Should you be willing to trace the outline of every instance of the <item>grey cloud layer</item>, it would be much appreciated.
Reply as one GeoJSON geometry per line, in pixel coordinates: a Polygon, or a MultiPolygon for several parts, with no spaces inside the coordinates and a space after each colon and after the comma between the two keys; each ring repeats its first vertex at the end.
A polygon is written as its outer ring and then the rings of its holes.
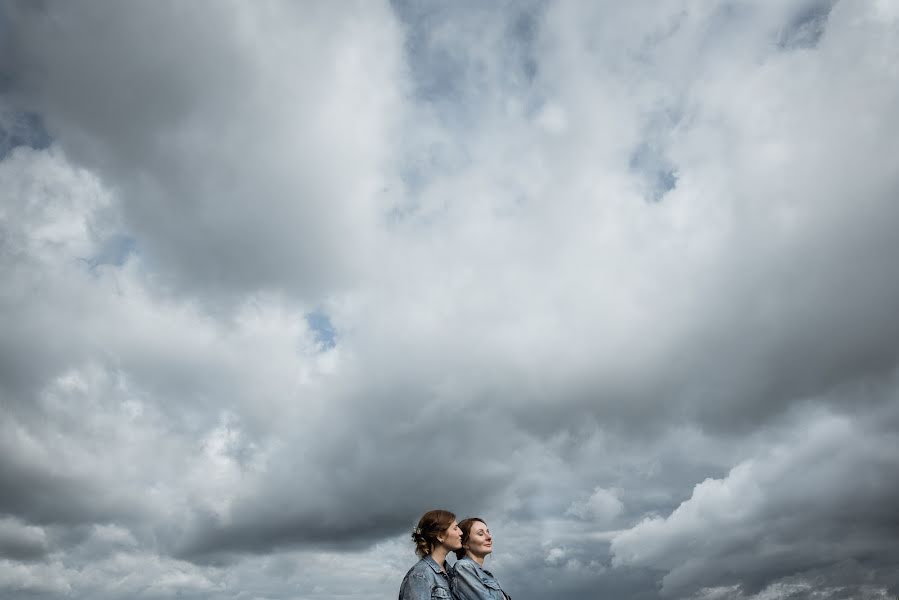
{"type": "Polygon", "coordinates": [[[55,5],[48,11],[22,3],[8,13],[11,51],[5,71],[24,101],[42,111],[50,131],[71,156],[97,170],[121,191],[124,226],[178,284],[210,290],[282,289],[319,295],[357,268],[358,254],[367,251],[366,237],[376,223],[382,167],[390,161],[391,119],[399,107],[400,40],[386,7],[366,3],[329,7],[304,7],[274,4],[261,11],[238,5],[148,6],[87,3],[77,6],[55,5]]]}
{"type": "Polygon", "coordinates": [[[4,5],[2,142],[9,146],[0,162],[0,403],[0,591],[44,597],[391,597],[412,557],[407,531],[420,512],[436,505],[485,516],[498,536],[494,570],[514,597],[748,598],[867,597],[897,593],[896,464],[899,273],[896,269],[899,173],[896,11],[886,3],[786,2],[597,6],[560,2],[507,6],[350,3],[327,5],[8,3],[4,5]],[[334,327],[334,344],[323,345],[313,313],[334,327]],[[347,561],[360,566],[351,579],[336,574],[347,561]]]}
{"type": "MultiPolygon", "coordinates": [[[[899,496],[895,480],[883,476],[899,469],[893,448],[896,441],[896,431],[878,431],[869,418],[824,417],[804,414],[793,441],[773,445],[761,455],[746,460],[735,466],[724,478],[706,480],[695,487],[692,496],[667,517],[648,518],[612,539],[614,564],[649,565],[669,572],[663,579],[663,593],[683,592],[684,587],[726,587],[741,583],[745,592],[755,593],[766,587],[772,579],[818,569],[823,564],[857,563],[858,572],[871,568],[875,577],[855,575],[855,582],[879,583],[887,588],[896,584],[895,576],[881,567],[897,561],[896,520],[891,508],[899,496]]],[[[879,417],[895,418],[895,414],[874,413],[879,417]]],[[[887,393],[895,399],[896,388],[892,385],[887,393]]]]}

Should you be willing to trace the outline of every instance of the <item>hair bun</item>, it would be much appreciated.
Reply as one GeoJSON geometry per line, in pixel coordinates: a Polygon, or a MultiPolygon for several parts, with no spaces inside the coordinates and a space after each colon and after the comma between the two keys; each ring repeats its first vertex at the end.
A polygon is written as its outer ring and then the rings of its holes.
{"type": "Polygon", "coordinates": [[[456,518],[454,514],[449,511],[443,510],[432,510],[424,514],[419,521],[418,526],[411,532],[411,538],[416,547],[415,551],[418,556],[423,557],[431,553],[433,547],[439,543],[439,535],[450,527],[456,518]]]}

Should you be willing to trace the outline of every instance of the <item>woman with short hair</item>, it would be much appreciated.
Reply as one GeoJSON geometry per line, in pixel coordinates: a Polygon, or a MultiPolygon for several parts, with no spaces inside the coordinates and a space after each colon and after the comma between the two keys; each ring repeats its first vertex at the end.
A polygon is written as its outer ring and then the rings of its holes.
{"type": "Polygon", "coordinates": [[[484,560],[492,551],[492,536],[484,520],[477,517],[472,517],[463,520],[458,526],[462,530],[461,549],[456,550],[457,560],[453,566],[452,589],[453,595],[456,600],[512,600],[502,589],[493,574],[484,568],[484,560]]]}
{"type": "Polygon", "coordinates": [[[402,582],[399,593],[399,600],[448,600],[452,599],[449,577],[444,563],[448,552],[460,549],[462,533],[456,521],[456,517],[452,512],[444,510],[432,510],[424,513],[412,535],[412,540],[416,546],[415,552],[421,558],[407,573],[402,582]]]}

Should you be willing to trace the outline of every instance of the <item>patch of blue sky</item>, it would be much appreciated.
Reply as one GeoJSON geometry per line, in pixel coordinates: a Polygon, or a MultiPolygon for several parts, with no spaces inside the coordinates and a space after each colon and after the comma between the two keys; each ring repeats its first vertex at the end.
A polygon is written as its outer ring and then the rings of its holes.
{"type": "Polygon", "coordinates": [[[424,117],[432,120],[442,131],[433,138],[426,132],[407,147],[400,172],[403,188],[402,198],[386,216],[389,223],[400,223],[420,215],[417,200],[432,182],[464,169],[472,163],[469,148],[472,138],[484,132],[484,122],[505,109],[507,99],[515,99],[526,115],[537,112],[543,101],[534,83],[539,67],[536,46],[543,4],[541,0],[529,0],[513,3],[485,3],[475,0],[461,0],[449,3],[413,0],[391,0],[393,10],[405,29],[406,42],[405,53],[414,97],[424,117]]]}
{"type": "Polygon", "coordinates": [[[634,148],[629,157],[628,166],[632,173],[641,180],[645,199],[651,202],[658,202],[677,185],[678,177],[676,166],[668,157],[666,150],[674,130],[685,118],[684,108],[680,100],[675,98],[668,104],[660,106],[646,115],[643,130],[642,141],[634,148]]]}
{"type": "Polygon", "coordinates": [[[647,142],[643,142],[632,152],[629,162],[629,167],[634,174],[641,179],[644,185],[646,199],[653,202],[660,202],[665,195],[676,187],[678,178],[675,167],[659,148],[647,142]]]}
{"type": "Polygon", "coordinates": [[[541,16],[541,5],[535,5],[528,9],[523,9],[513,20],[509,29],[510,38],[515,43],[516,49],[515,56],[516,70],[524,77],[524,81],[529,84],[534,81],[538,73],[539,64],[535,49],[537,36],[539,32],[539,20],[541,16]]]}
{"type": "Polygon", "coordinates": [[[6,157],[13,149],[23,146],[40,150],[47,148],[53,142],[44,125],[43,120],[39,114],[29,111],[1,111],[0,116],[0,160],[6,157]]]}
{"type": "Polygon", "coordinates": [[[107,239],[100,247],[97,253],[91,257],[84,260],[90,270],[94,272],[99,266],[109,265],[118,267],[123,266],[130,256],[137,254],[138,250],[135,238],[125,235],[116,235],[107,239]]]}
{"type": "Polygon", "coordinates": [[[809,49],[817,46],[826,29],[828,19],[837,0],[813,0],[806,3],[794,16],[784,29],[779,33],[778,46],[784,50],[809,49]]]}
{"type": "Polygon", "coordinates": [[[420,2],[409,0],[392,0],[392,7],[406,30],[406,54],[416,98],[432,106],[438,119],[449,128],[459,130],[477,126],[490,90],[502,89],[504,93],[525,95],[538,70],[538,63],[534,49],[538,26],[541,2],[527,2],[508,4],[474,2],[467,0],[452,3],[420,2]],[[500,45],[492,56],[481,53],[491,48],[473,48],[471,36],[476,36],[479,22],[498,21],[505,24],[500,45]]]}
{"type": "Polygon", "coordinates": [[[326,313],[320,310],[316,310],[305,315],[305,319],[319,346],[322,351],[327,351],[336,346],[337,342],[337,331],[326,313]]]}

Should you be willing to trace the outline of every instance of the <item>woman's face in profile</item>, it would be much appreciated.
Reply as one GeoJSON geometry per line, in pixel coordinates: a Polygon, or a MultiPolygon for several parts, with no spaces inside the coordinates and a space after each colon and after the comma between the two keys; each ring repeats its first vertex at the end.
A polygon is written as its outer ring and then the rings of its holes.
{"type": "Polygon", "coordinates": [[[461,548],[462,544],[461,542],[462,532],[456,521],[453,521],[451,525],[447,529],[438,539],[443,544],[449,549],[454,550],[461,548]]]}
{"type": "Polygon", "coordinates": [[[477,520],[473,524],[470,530],[468,539],[465,545],[465,550],[475,556],[483,557],[492,552],[492,537],[486,524],[477,520]]]}

